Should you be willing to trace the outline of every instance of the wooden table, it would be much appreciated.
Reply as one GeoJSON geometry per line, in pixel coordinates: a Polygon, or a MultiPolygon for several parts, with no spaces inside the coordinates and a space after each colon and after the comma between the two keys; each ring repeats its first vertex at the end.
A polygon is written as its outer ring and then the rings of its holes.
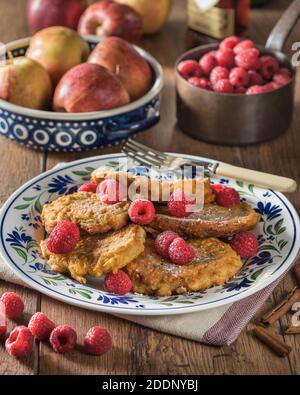
{"type": "MultiPolygon", "coordinates": [[[[0,346],[0,374],[168,374],[300,374],[300,336],[284,336],[284,340],[294,348],[289,357],[282,359],[277,357],[249,333],[251,322],[234,344],[229,347],[216,348],[153,331],[106,314],[95,313],[70,306],[56,301],[37,292],[0,282],[0,294],[8,290],[14,290],[21,294],[26,304],[27,317],[41,310],[51,317],[58,324],[68,323],[76,328],[81,341],[89,327],[97,324],[109,328],[114,340],[114,349],[101,359],[88,357],[78,351],[64,356],[55,354],[46,344],[36,345],[31,357],[21,361],[9,357],[0,346]]],[[[193,139],[183,134],[176,125],[175,106],[174,72],[173,67],[175,60],[184,50],[185,14],[184,7],[185,1],[175,0],[168,23],[160,34],[142,41],[141,46],[152,53],[164,67],[165,75],[165,85],[162,101],[162,118],[160,124],[141,135],[137,139],[158,149],[200,155],[259,170],[290,176],[300,181],[300,87],[298,83],[294,121],[291,128],[285,135],[271,142],[259,145],[240,148],[211,145],[193,139]]],[[[30,150],[2,138],[0,144],[0,167],[3,173],[0,186],[0,199],[2,203],[23,183],[61,161],[69,161],[93,155],[120,151],[120,146],[86,153],[66,154],[43,153],[30,150]]],[[[0,2],[0,40],[6,42],[29,35],[25,17],[25,0],[0,2]]],[[[264,43],[272,27],[289,4],[290,0],[277,0],[260,9],[253,10],[251,14],[251,35],[260,45],[264,43]]],[[[294,283],[292,276],[288,275],[276,289],[258,316],[275,304],[291,289],[294,283]]],[[[288,41],[286,48],[288,53],[292,43],[299,39],[300,29],[299,24],[288,41]]],[[[286,322],[284,317],[273,329],[280,335],[286,322]]],[[[289,197],[299,211],[300,208],[299,195],[295,193],[289,197]]]]}

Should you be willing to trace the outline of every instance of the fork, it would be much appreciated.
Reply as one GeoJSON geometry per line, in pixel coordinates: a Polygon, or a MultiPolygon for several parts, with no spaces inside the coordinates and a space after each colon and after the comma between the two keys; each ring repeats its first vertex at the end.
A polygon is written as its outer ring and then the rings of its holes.
{"type": "Polygon", "coordinates": [[[122,150],[128,157],[132,158],[134,162],[150,167],[154,167],[162,171],[173,171],[186,165],[195,166],[204,166],[204,171],[206,176],[210,177],[213,175],[228,177],[254,184],[259,187],[272,189],[283,192],[294,192],[297,187],[296,181],[292,179],[267,173],[257,171],[231,165],[223,162],[219,162],[211,160],[189,159],[178,157],[178,155],[165,153],[151,148],[140,143],[132,139],[128,139],[122,150]]]}

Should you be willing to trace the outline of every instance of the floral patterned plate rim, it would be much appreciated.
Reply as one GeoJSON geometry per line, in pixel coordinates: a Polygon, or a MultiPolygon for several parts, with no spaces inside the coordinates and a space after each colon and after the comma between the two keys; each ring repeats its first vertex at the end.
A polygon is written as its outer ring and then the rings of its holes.
{"type": "MultiPolygon", "coordinates": [[[[103,289],[103,280],[90,278],[85,286],[64,275],[51,271],[39,253],[38,242],[45,236],[40,221],[40,215],[43,204],[63,194],[75,192],[77,187],[88,179],[95,168],[103,165],[118,169],[125,158],[124,154],[112,154],[103,156],[93,157],[63,164],[36,177],[18,189],[3,206],[0,216],[0,251],[3,259],[20,278],[31,287],[49,296],[70,304],[97,311],[136,315],[161,315],[180,314],[209,309],[238,301],[264,288],[281,276],[292,264],[300,247],[299,218],[293,206],[282,194],[271,190],[265,190],[237,180],[214,177],[211,182],[226,184],[235,187],[239,192],[242,200],[246,200],[263,218],[255,229],[259,242],[259,250],[256,256],[244,262],[241,272],[225,284],[200,292],[167,297],[153,297],[135,294],[120,296],[107,293],[103,289]]],[[[148,168],[132,164],[131,170],[137,174],[148,174],[148,168]]],[[[190,155],[180,155],[189,158],[198,158],[190,155]]]]}

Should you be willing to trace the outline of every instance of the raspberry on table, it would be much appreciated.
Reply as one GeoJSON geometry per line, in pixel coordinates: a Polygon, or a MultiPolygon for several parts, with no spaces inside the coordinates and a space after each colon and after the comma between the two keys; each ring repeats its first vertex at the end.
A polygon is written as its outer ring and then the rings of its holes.
{"type": "Polygon", "coordinates": [[[192,77],[188,79],[188,82],[193,85],[199,88],[210,90],[211,90],[211,85],[208,79],[201,77],[203,78],[196,77],[192,77]]]}
{"type": "Polygon", "coordinates": [[[210,81],[212,84],[214,86],[218,80],[225,79],[227,79],[229,76],[229,71],[227,68],[220,66],[216,66],[211,72],[210,77],[210,81]]]}
{"type": "Polygon", "coordinates": [[[264,93],[265,91],[265,90],[264,86],[256,85],[255,85],[251,86],[251,87],[247,89],[246,94],[246,95],[250,95],[264,93]]]}
{"type": "Polygon", "coordinates": [[[235,54],[232,49],[228,48],[222,48],[224,49],[219,49],[216,53],[216,59],[218,63],[219,67],[220,66],[226,67],[230,69],[234,67],[235,63],[235,54]]]}
{"type": "Polygon", "coordinates": [[[240,38],[236,36],[230,36],[221,41],[219,47],[223,49],[224,48],[228,48],[233,49],[236,45],[240,43],[240,38]]]}
{"type": "Polygon", "coordinates": [[[253,69],[255,69],[259,66],[257,62],[258,61],[259,51],[255,48],[251,48],[246,50],[245,50],[238,53],[235,57],[235,62],[238,67],[241,67],[248,70],[253,69]]]}
{"type": "Polygon", "coordinates": [[[279,71],[278,73],[274,74],[273,78],[273,82],[274,82],[280,86],[287,84],[291,79],[291,78],[287,73],[283,73],[279,71]]]}
{"type": "Polygon", "coordinates": [[[225,187],[219,191],[216,195],[216,203],[221,206],[228,208],[231,208],[237,206],[240,202],[240,198],[239,193],[233,188],[229,187],[225,187]]]}
{"type": "Polygon", "coordinates": [[[195,204],[195,200],[187,198],[184,193],[180,188],[179,188],[174,190],[174,191],[170,197],[168,203],[168,209],[171,215],[172,215],[176,217],[187,217],[192,212],[188,211],[188,206],[191,205],[195,204]]]}
{"type": "Polygon", "coordinates": [[[1,296],[0,301],[4,304],[5,308],[5,313],[7,318],[13,319],[17,318],[21,316],[24,310],[24,303],[20,296],[17,294],[13,292],[6,292],[1,296]]]}
{"type": "Polygon", "coordinates": [[[132,284],[131,280],[127,274],[124,271],[120,270],[116,273],[109,272],[106,276],[104,282],[105,289],[109,292],[115,294],[120,295],[124,295],[130,292],[132,288],[132,284]]]}
{"type": "Polygon", "coordinates": [[[133,201],[130,206],[128,212],[129,217],[132,222],[141,225],[146,225],[150,223],[154,220],[155,214],[155,209],[154,204],[150,201],[146,199],[138,199],[134,201],[133,201]]]}
{"type": "Polygon", "coordinates": [[[232,85],[228,79],[220,79],[222,80],[218,80],[213,86],[213,90],[216,92],[221,93],[227,93],[229,94],[234,92],[234,89],[232,85]]]}
{"type": "Polygon", "coordinates": [[[263,85],[264,82],[262,77],[257,71],[253,70],[248,70],[249,82],[249,86],[258,85],[263,85]]]}
{"type": "Polygon", "coordinates": [[[47,243],[47,247],[49,251],[55,254],[64,254],[73,251],[76,245],[80,238],[80,231],[77,225],[69,221],[64,220],[57,224],[51,233],[48,239],[47,243]]]}
{"type": "Polygon", "coordinates": [[[0,302],[0,336],[4,335],[6,333],[7,327],[7,319],[5,311],[5,306],[3,302],[1,300],[0,302]]]}
{"type": "Polygon", "coordinates": [[[19,358],[23,357],[30,353],[33,349],[34,339],[29,329],[25,326],[16,326],[10,334],[8,339],[6,340],[5,345],[6,351],[12,356],[19,358]]]}
{"type": "Polygon", "coordinates": [[[272,79],[273,75],[277,73],[279,69],[279,65],[278,61],[274,57],[267,55],[260,57],[261,65],[260,72],[264,79],[268,80],[272,79]]]}
{"type": "Polygon", "coordinates": [[[105,354],[111,350],[112,346],[112,338],[109,332],[105,328],[99,327],[91,327],[87,333],[84,339],[84,349],[86,353],[97,356],[101,356],[105,354]]]}
{"type": "Polygon", "coordinates": [[[252,232],[246,231],[247,232],[242,232],[234,236],[230,242],[230,244],[233,250],[242,258],[249,258],[253,256],[257,253],[258,249],[258,241],[256,237],[252,232]]]}
{"type": "Polygon", "coordinates": [[[195,76],[196,77],[201,77],[203,74],[202,70],[198,62],[194,60],[184,60],[186,61],[181,61],[178,65],[178,70],[182,77],[186,79],[187,80],[191,77],[195,76]]]}
{"type": "Polygon", "coordinates": [[[51,333],[55,327],[56,326],[45,314],[41,312],[36,312],[31,318],[29,322],[28,327],[34,337],[40,340],[45,340],[49,339],[51,333]]]}
{"type": "Polygon", "coordinates": [[[74,329],[68,325],[62,325],[57,327],[51,332],[50,339],[50,343],[55,352],[62,353],[66,353],[71,351],[76,347],[77,339],[77,335],[74,329]]]}
{"type": "Polygon", "coordinates": [[[245,50],[250,49],[254,47],[254,42],[251,40],[244,40],[234,46],[233,51],[237,54],[245,50]]]}
{"type": "Polygon", "coordinates": [[[249,83],[249,76],[247,72],[244,68],[238,67],[234,67],[230,72],[229,76],[229,80],[232,85],[236,87],[240,87],[242,86],[244,87],[248,85],[249,83]]]}
{"type": "Polygon", "coordinates": [[[169,259],[169,247],[171,243],[174,239],[179,237],[179,235],[172,231],[168,230],[159,234],[156,238],[154,244],[156,252],[163,257],[167,259],[169,259]]]}
{"type": "Polygon", "coordinates": [[[183,239],[179,237],[176,237],[172,242],[169,247],[169,255],[171,262],[180,265],[186,265],[192,262],[195,256],[195,252],[194,248],[183,239]]]}
{"type": "Polygon", "coordinates": [[[215,51],[210,51],[202,56],[199,61],[199,63],[202,69],[204,74],[207,76],[209,76],[214,67],[216,67],[217,66],[216,53],[215,51]]]}
{"type": "Polygon", "coordinates": [[[97,188],[97,184],[93,181],[89,181],[85,183],[78,188],[78,192],[89,192],[96,193],[97,188]]]}
{"type": "Polygon", "coordinates": [[[102,181],[99,186],[98,192],[98,196],[102,203],[105,204],[110,205],[115,204],[125,199],[126,198],[126,194],[123,186],[117,180],[113,179],[108,179],[102,181]]]}

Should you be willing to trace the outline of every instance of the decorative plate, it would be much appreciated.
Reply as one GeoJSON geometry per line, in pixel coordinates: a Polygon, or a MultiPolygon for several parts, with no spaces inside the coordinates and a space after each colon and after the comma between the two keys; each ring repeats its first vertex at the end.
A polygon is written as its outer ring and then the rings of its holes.
{"type": "MultiPolygon", "coordinates": [[[[28,182],[14,193],[4,205],[0,217],[0,250],[3,258],[17,275],[30,286],[43,293],[64,302],[92,310],[135,315],[160,315],[179,314],[208,309],[231,303],[244,298],[262,289],[274,281],[292,265],[300,246],[299,228],[299,217],[291,204],[281,193],[263,189],[238,181],[221,178],[213,178],[212,182],[230,185],[237,189],[242,199],[246,201],[263,217],[255,229],[259,242],[259,250],[256,256],[244,262],[242,270],[233,278],[223,285],[200,292],[168,297],[152,297],[135,294],[119,296],[104,292],[101,279],[89,278],[87,285],[80,284],[66,276],[50,270],[46,263],[40,255],[38,245],[45,233],[40,221],[40,214],[44,203],[64,194],[76,191],[77,187],[90,178],[91,172],[98,167],[105,165],[117,169],[125,157],[121,154],[116,154],[85,159],[65,164],[40,175],[28,182]]],[[[148,168],[132,165],[131,171],[141,174],[148,174],[148,168]]]]}

